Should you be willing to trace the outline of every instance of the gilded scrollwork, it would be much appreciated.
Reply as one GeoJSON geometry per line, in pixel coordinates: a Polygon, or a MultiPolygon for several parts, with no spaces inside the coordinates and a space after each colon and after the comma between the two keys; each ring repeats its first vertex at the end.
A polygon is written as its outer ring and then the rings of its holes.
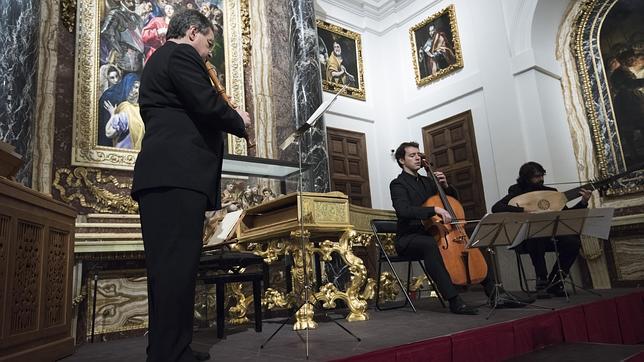
{"type": "Polygon", "coordinates": [[[290,293],[287,295],[275,289],[271,288],[267,288],[264,294],[264,298],[262,300],[262,305],[268,309],[284,308],[294,303],[293,293],[290,293]]]}
{"type": "Polygon", "coordinates": [[[76,0],[61,0],[60,5],[60,16],[62,23],[67,30],[71,33],[73,32],[76,24],[76,0]]]}
{"type": "Polygon", "coordinates": [[[241,325],[249,322],[247,315],[248,307],[253,303],[253,299],[252,295],[247,298],[243,291],[243,283],[236,283],[234,284],[227,284],[228,291],[227,295],[230,295],[238,302],[230,308],[229,308],[228,312],[230,317],[228,322],[233,325],[241,325]]]}
{"type": "Polygon", "coordinates": [[[380,288],[378,297],[380,301],[386,301],[395,300],[397,296],[401,290],[396,281],[394,276],[388,272],[382,272],[380,278],[380,288]]]}
{"type": "Polygon", "coordinates": [[[130,196],[131,183],[122,181],[111,175],[106,176],[99,170],[82,167],[77,167],[73,169],[61,168],[56,170],[53,186],[60,194],[61,200],[70,203],[76,200],[83,207],[91,208],[97,212],[134,214],[138,213],[138,204],[130,196]]]}
{"type": "Polygon", "coordinates": [[[247,67],[250,62],[251,52],[252,45],[251,38],[250,19],[249,0],[241,0],[241,11],[240,9],[242,25],[241,34],[243,53],[243,65],[247,67]]]}
{"type": "Polygon", "coordinates": [[[336,299],[343,299],[351,312],[347,317],[348,321],[368,320],[368,314],[366,313],[368,300],[374,297],[375,289],[375,282],[372,278],[367,278],[367,271],[362,260],[353,254],[349,240],[353,235],[354,231],[348,229],[340,238],[338,242],[334,242],[327,240],[321,243],[319,247],[311,247],[311,251],[319,253],[323,260],[331,260],[331,252],[337,252],[349,268],[351,276],[345,292],[336,289],[328,284],[315,294],[316,299],[325,302],[325,306],[334,304],[332,301],[336,299]]]}

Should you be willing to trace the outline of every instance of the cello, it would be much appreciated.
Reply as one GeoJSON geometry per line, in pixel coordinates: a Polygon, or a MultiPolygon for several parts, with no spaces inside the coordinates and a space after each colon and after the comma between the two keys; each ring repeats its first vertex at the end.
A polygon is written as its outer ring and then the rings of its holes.
{"type": "Polygon", "coordinates": [[[458,200],[446,194],[430,166],[426,157],[421,154],[421,162],[427,173],[431,176],[437,187],[438,193],[425,201],[422,206],[427,207],[441,207],[449,213],[453,221],[445,224],[440,216],[436,215],[422,222],[425,228],[436,240],[446,268],[454,285],[466,285],[479,283],[484,280],[487,275],[487,264],[480,250],[476,248],[465,248],[469,239],[461,221],[464,220],[464,209],[458,200]]]}

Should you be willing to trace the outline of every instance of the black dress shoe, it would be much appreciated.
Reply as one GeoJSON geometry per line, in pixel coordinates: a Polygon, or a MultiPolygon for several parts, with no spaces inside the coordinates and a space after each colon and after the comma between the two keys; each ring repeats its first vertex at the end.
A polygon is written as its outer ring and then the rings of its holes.
{"type": "Polygon", "coordinates": [[[457,314],[468,315],[477,315],[478,313],[478,309],[467,305],[461,301],[460,303],[450,303],[450,304],[449,308],[451,313],[457,314]]]}
{"type": "Polygon", "coordinates": [[[204,352],[196,351],[193,350],[192,352],[194,357],[197,361],[206,361],[210,359],[210,355],[208,352],[204,352]]]}

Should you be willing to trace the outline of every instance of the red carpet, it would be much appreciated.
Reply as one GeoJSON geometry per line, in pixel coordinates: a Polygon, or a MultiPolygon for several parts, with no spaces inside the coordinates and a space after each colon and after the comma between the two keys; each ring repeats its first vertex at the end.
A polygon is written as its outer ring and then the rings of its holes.
{"type": "Polygon", "coordinates": [[[640,291],[630,294],[549,312],[538,315],[456,333],[450,335],[380,350],[336,360],[341,361],[488,361],[502,360],[522,355],[544,347],[561,343],[587,342],[617,344],[635,344],[644,343],[644,291],[640,291]]]}

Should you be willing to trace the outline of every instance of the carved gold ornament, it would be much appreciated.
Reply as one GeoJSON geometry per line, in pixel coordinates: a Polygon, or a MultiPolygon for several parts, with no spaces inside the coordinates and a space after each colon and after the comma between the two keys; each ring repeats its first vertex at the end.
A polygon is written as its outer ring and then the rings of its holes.
{"type": "Polygon", "coordinates": [[[78,201],[82,207],[90,208],[101,213],[121,213],[134,214],[138,213],[138,204],[130,196],[131,183],[119,181],[116,177],[110,175],[105,177],[100,170],[78,167],[73,169],[61,168],[56,170],[53,185],[54,188],[59,191],[61,200],[71,204],[74,201],[78,201]]]}

